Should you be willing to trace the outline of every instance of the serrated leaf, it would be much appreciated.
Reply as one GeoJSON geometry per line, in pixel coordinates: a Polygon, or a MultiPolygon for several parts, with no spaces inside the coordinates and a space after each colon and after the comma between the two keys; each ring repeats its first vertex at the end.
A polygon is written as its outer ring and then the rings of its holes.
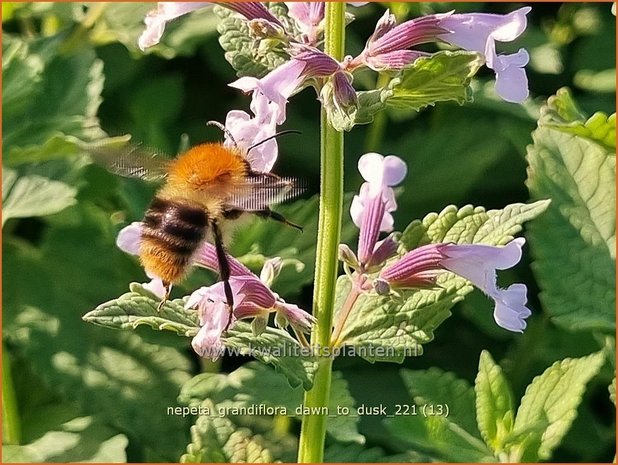
{"type": "MultiPolygon", "coordinates": [[[[301,419],[303,413],[298,411],[303,402],[303,389],[291,387],[284,377],[275,373],[272,368],[257,362],[249,362],[228,375],[218,374],[200,374],[185,384],[179,397],[179,402],[196,407],[205,399],[209,399],[222,408],[238,408],[263,405],[277,410],[277,415],[285,415],[301,419]]],[[[332,376],[331,391],[328,408],[331,415],[328,420],[326,428],[330,436],[340,442],[349,442],[364,443],[364,438],[358,431],[359,416],[353,415],[337,415],[338,407],[345,407],[353,411],[355,403],[349,391],[347,383],[340,372],[335,371],[332,376]]]]}
{"type": "Polygon", "coordinates": [[[442,101],[455,101],[460,104],[471,100],[469,85],[472,78],[484,62],[482,57],[479,53],[460,51],[455,52],[443,51],[427,57],[418,58],[413,64],[402,71],[400,76],[396,77],[389,83],[388,87],[394,94],[385,102],[393,108],[418,110],[442,101]]]}
{"type": "MultiPolygon", "coordinates": [[[[533,268],[541,288],[540,298],[555,323],[569,330],[601,330],[613,332],[615,328],[615,225],[616,221],[615,156],[609,150],[587,138],[547,126],[541,121],[539,128],[533,133],[534,145],[528,148],[529,173],[527,183],[533,198],[552,198],[552,204],[544,216],[531,225],[529,233],[534,259],[533,268]]],[[[566,126],[579,124],[579,114],[564,90],[544,111],[562,116],[566,126]]]]}
{"type": "Polygon", "coordinates": [[[609,116],[601,112],[597,112],[588,119],[577,106],[571,95],[570,91],[566,87],[559,90],[556,95],[549,98],[546,106],[542,108],[539,122],[539,126],[554,129],[569,134],[581,137],[597,143],[604,147],[608,151],[615,154],[616,144],[616,117],[615,113],[609,116]]]}
{"type": "Polygon", "coordinates": [[[577,409],[581,401],[586,385],[591,378],[596,375],[604,361],[604,354],[601,352],[577,359],[566,359],[556,362],[541,375],[536,377],[527,388],[516,415],[513,431],[514,436],[532,427],[539,432],[522,444],[515,443],[511,448],[518,456],[510,455],[513,460],[531,462],[550,459],[553,451],[560,443],[577,415],[577,409]]]}
{"type": "Polygon", "coordinates": [[[262,77],[286,61],[287,55],[281,42],[270,40],[256,41],[250,37],[249,29],[245,18],[226,8],[215,6],[213,10],[219,19],[217,29],[220,35],[219,42],[225,53],[225,58],[236,71],[239,77],[245,76],[262,77]]]}
{"type": "Polygon", "coordinates": [[[9,165],[19,163],[20,149],[30,148],[46,143],[50,138],[63,134],[85,139],[95,139],[105,135],[99,127],[96,113],[101,100],[100,96],[103,86],[103,65],[92,49],[84,48],[78,53],[69,55],[58,53],[64,39],[62,35],[27,42],[13,36],[4,34],[3,39],[3,51],[13,51],[3,65],[3,108],[4,113],[3,126],[3,150],[5,161],[9,165]],[[19,104],[12,108],[6,107],[13,97],[14,93],[19,100],[19,104]],[[33,79],[28,82],[21,73],[26,70],[33,79]]]}
{"type": "Polygon", "coordinates": [[[42,176],[34,175],[19,176],[17,171],[3,166],[2,173],[2,225],[10,218],[19,218],[43,216],[58,212],[76,203],[76,189],[62,182],[49,179],[42,176]]]}
{"type": "Polygon", "coordinates": [[[127,458],[125,450],[129,442],[125,435],[119,434],[94,417],[78,417],[65,422],[44,433],[41,437],[25,445],[2,445],[2,463],[31,462],[106,462],[110,463],[126,462],[127,458]]]}
{"type": "Polygon", "coordinates": [[[185,309],[183,299],[168,301],[158,310],[160,300],[156,298],[138,284],[132,283],[132,292],[124,294],[118,298],[102,304],[82,317],[83,321],[114,329],[134,329],[141,325],[146,325],[156,330],[166,330],[173,331],[182,336],[192,337],[196,335],[199,329],[198,316],[195,310],[185,309]]]}
{"type": "Polygon", "coordinates": [[[514,414],[512,396],[509,385],[503,374],[500,366],[494,362],[489,352],[483,351],[480,356],[478,373],[475,382],[476,404],[476,414],[478,427],[485,442],[497,456],[503,449],[503,441],[513,428],[514,414]]]}
{"type": "Polygon", "coordinates": [[[498,246],[508,244],[521,229],[523,223],[535,218],[545,211],[549,205],[549,201],[541,200],[530,204],[512,204],[500,210],[491,210],[487,211],[482,207],[465,206],[459,209],[454,206],[448,206],[438,214],[432,213],[425,216],[422,221],[417,220],[412,222],[404,231],[401,237],[402,244],[408,250],[430,243],[474,243],[498,246]]]}
{"type": "MultiPolygon", "coordinates": [[[[463,297],[458,294],[464,294],[471,291],[471,287],[467,285],[463,279],[449,277],[445,274],[438,283],[441,288],[436,290],[413,290],[400,292],[401,297],[395,299],[389,296],[380,296],[374,293],[362,293],[357,299],[337,340],[337,345],[344,345],[348,347],[347,354],[353,353],[371,362],[379,361],[402,362],[406,356],[417,356],[423,353],[422,345],[433,340],[433,332],[450,314],[449,309],[463,297]]],[[[339,311],[351,289],[351,282],[347,276],[341,276],[337,283],[335,308],[339,311]]]]}
{"type": "Polygon", "coordinates": [[[227,349],[241,355],[250,355],[265,363],[273,365],[276,370],[285,376],[292,387],[296,387],[302,385],[305,390],[309,390],[313,384],[313,377],[318,364],[316,358],[311,354],[284,330],[268,327],[259,337],[253,334],[250,324],[243,322],[237,322],[229,331],[223,341],[227,349]]]}
{"type": "Polygon", "coordinates": [[[425,451],[445,461],[483,462],[492,459],[492,455],[480,438],[474,419],[474,391],[465,380],[459,379],[452,373],[433,368],[425,371],[402,370],[401,373],[405,384],[410,394],[410,404],[415,406],[414,414],[396,416],[386,420],[387,429],[396,437],[416,450],[425,451]]]}
{"type": "Polygon", "coordinates": [[[252,434],[247,428],[238,428],[228,419],[214,416],[215,406],[212,402],[206,401],[203,405],[203,409],[210,409],[212,416],[204,415],[200,416],[191,428],[191,437],[192,441],[187,447],[187,452],[180,459],[180,463],[214,463],[218,462],[237,463],[272,463],[272,457],[270,452],[264,445],[260,437],[252,434]]]}
{"type": "MultiPolygon", "coordinates": [[[[437,288],[405,290],[399,291],[399,297],[380,296],[372,292],[364,292],[359,295],[338,338],[338,343],[353,347],[357,354],[370,361],[402,361],[404,357],[422,354],[422,345],[433,340],[433,332],[450,314],[450,308],[473,289],[466,280],[451,273],[444,273],[437,277],[437,288]]],[[[428,243],[478,243],[492,245],[503,245],[513,240],[513,235],[521,230],[523,222],[534,218],[547,208],[548,201],[540,201],[533,204],[513,204],[502,210],[487,211],[480,207],[467,206],[458,210],[455,206],[446,207],[440,214],[431,213],[421,221],[413,221],[401,235],[401,242],[406,251],[428,243]]],[[[338,279],[335,308],[338,313],[351,290],[351,284],[347,275],[338,279]]]]}

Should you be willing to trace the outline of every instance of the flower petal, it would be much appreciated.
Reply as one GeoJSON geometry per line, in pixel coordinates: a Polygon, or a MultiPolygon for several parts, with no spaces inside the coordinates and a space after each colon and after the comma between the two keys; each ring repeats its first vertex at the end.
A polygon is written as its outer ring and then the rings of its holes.
{"type": "Polygon", "coordinates": [[[531,315],[531,311],[526,307],[527,299],[527,287],[523,284],[514,284],[506,289],[500,289],[495,297],[496,306],[494,312],[494,319],[498,325],[508,330],[516,332],[522,332],[526,327],[525,319],[531,315]]]}
{"type": "Polygon", "coordinates": [[[138,255],[141,242],[142,228],[142,222],[134,222],[125,227],[119,232],[116,240],[116,244],[118,248],[126,253],[134,255],[138,255]]]}
{"type": "Polygon", "coordinates": [[[144,32],[140,36],[138,40],[138,46],[142,51],[149,47],[158,44],[163,34],[167,22],[193,11],[202,8],[211,4],[211,2],[158,2],[157,9],[148,13],[144,21],[146,25],[144,32]]]}

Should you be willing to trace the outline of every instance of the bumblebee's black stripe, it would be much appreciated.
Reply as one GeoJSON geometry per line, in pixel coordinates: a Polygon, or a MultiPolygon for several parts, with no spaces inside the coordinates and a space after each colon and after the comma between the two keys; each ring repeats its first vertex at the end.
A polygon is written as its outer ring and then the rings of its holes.
{"type": "Polygon", "coordinates": [[[176,202],[155,198],[146,213],[143,222],[143,235],[144,239],[157,242],[162,248],[176,254],[185,255],[193,254],[203,239],[206,231],[207,216],[204,210],[176,202]]]}
{"type": "Polygon", "coordinates": [[[172,217],[183,223],[200,228],[204,228],[207,224],[208,219],[206,213],[203,209],[190,206],[180,203],[155,197],[151,203],[145,217],[151,216],[154,219],[165,217],[172,217]]]}

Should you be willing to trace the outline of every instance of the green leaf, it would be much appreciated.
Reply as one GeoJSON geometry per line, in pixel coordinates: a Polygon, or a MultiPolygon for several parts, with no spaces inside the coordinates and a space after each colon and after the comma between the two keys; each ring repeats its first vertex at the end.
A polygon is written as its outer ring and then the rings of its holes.
{"type": "Polygon", "coordinates": [[[482,441],[475,424],[474,413],[474,391],[465,380],[456,378],[454,374],[433,368],[425,371],[402,370],[401,373],[410,395],[409,410],[400,410],[400,414],[386,420],[387,429],[398,439],[415,450],[426,451],[445,461],[481,462],[491,460],[493,456],[482,441]]]}
{"type": "Polygon", "coordinates": [[[237,72],[237,76],[251,76],[259,78],[263,76],[286,61],[288,57],[284,50],[282,42],[272,39],[257,41],[250,36],[247,20],[238,14],[226,8],[216,6],[212,9],[219,19],[217,28],[220,35],[219,42],[225,53],[225,58],[237,72]]]}
{"type": "Polygon", "coordinates": [[[3,108],[4,112],[3,129],[3,151],[6,163],[10,165],[19,163],[22,150],[32,151],[35,147],[47,143],[50,138],[68,135],[84,139],[95,139],[105,135],[99,127],[96,115],[101,99],[100,95],[103,87],[103,63],[96,58],[95,50],[84,48],[74,54],[60,54],[59,50],[63,43],[63,35],[27,42],[13,36],[4,34],[3,39],[3,52],[8,54],[3,59],[3,108]],[[13,101],[14,105],[7,105],[13,101]]]}
{"type": "MultiPolygon", "coordinates": [[[[277,415],[285,415],[300,419],[302,416],[303,389],[291,387],[284,377],[276,373],[272,368],[257,362],[249,362],[228,375],[203,373],[184,384],[179,399],[182,403],[193,406],[200,405],[204,399],[209,399],[222,408],[245,408],[263,405],[277,410],[277,415]]],[[[327,433],[339,442],[349,442],[364,443],[364,437],[357,431],[360,418],[356,415],[337,415],[338,407],[348,408],[350,412],[354,412],[354,400],[349,391],[347,383],[340,372],[333,372],[329,405],[329,420],[327,424],[327,433]]]]}
{"type": "MultiPolygon", "coordinates": [[[[217,417],[212,412],[212,416],[204,415],[200,416],[191,428],[191,442],[187,447],[187,452],[180,459],[180,463],[207,463],[211,462],[244,463],[272,463],[272,455],[264,445],[260,437],[253,435],[247,428],[237,428],[229,419],[217,417]]],[[[203,408],[215,412],[215,405],[209,401],[203,403],[203,408]]]]}
{"type": "Polygon", "coordinates": [[[614,405],[615,407],[616,405],[616,377],[614,377],[611,383],[608,387],[609,395],[610,399],[614,405]]]}
{"type": "Polygon", "coordinates": [[[478,372],[475,383],[477,423],[482,436],[486,443],[497,456],[503,451],[503,442],[508,434],[512,431],[514,418],[512,395],[507,381],[504,377],[501,367],[494,362],[488,351],[483,351],[480,356],[478,372]]]}
{"type": "Polygon", "coordinates": [[[508,244],[522,228],[522,224],[535,218],[545,211],[549,205],[549,200],[540,200],[530,204],[512,204],[501,210],[491,210],[487,211],[481,207],[475,207],[468,205],[458,209],[454,206],[447,206],[440,214],[432,213],[428,214],[422,221],[417,220],[412,222],[404,231],[401,237],[402,244],[408,250],[430,243],[474,243],[498,246],[508,244]]]}
{"type": "Polygon", "coordinates": [[[388,99],[393,96],[394,91],[388,88],[379,89],[357,92],[358,106],[355,116],[354,124],[368,124],[374,121],[374,115],[386,108],[388,99]]]}
{"type": "Polygon", "coordinates": [[[604,354],[601,352],[577,359],[565,359],[555,363],[541,375],[536,377],[527,388],[516,415],[513,431],[514,436],[532,428],[542,430],[522,444],[514,443],[511,450],[518,456],[511,455],[513,461],[535,462],[539,460],[549,460],[554,449],[558,446],[577,415],[577,409],[581,401],[586,385],[591,378],[596,375],[604,361],[604,354]]]}
{"type": "MultiPolygon", "coordinates": [[[[399,296],[381,296],[371,292],[363,292],[357,298],[337,342],[353,347],[357,354],[370,361],[392,361],[401,362],[405,356],[414,356],[422,354],[422,345],[433,340],[433,332],[450,314],[450,308],[473,289],[466,280],[451,273],[446,272],[438,276],[436,288],[399,291],[399,296]]],[[[548,201],[540,201],[533,204],[513,204],[502,210],[487,211],[480,207],[467,206],[458,210],[455,206],[446,207],[440,214],[431,213],[421,221],[413,221],[402,234],[401,241],[404,248],[409,250],[428,243],[479,243],[491,245],[503,245],[511,241],[514,235],[521,230],[523,222],[533,219],[547,208],[548,201]]],[[[339,312],[351,290],[351,281],[346,275],[338,279],[335,309],[339,312]]]]}
{"type": "MultiPolygon", "coordinates": [[[[450,314],[449,309],[462,298],[458,293],[468,293],[471,289],[462,278],[439,279],[438,284],[440,288],[436,290],[416,290],[400,292],[400,299],[389,296],[380,296],[374,293],[362,293],[357,299],[338,338],[338,344],[347,346],[346,353],[358,355],[371,362],[379,361],[402,362],[406,356],[417,356],[423,353],[422,345],[433,340],[433,332],[450,314]]],[[[339,311],[351,289],[351,280],[346,276],[341,276],[337,283],[335,308],[339,311]]]]}
{"type": "Polygon", "coordinates": [[[178,416],[166,416],[164,422],[160,419],[177,395],[183,382],[189,378],[190,363],[186,356],[175,349],[159,343],[147,343],[139,335],[125,331],[112,331],[84,323],[79,316],[87,309],[95,307],[97,303],[119,294],[130,279],[140,272],[137,265],[115,247],[116,230],[109,224],[109,215],[86,202],[48,218],[48,226],[40,248],[5,238],[3,245],[3,273],[6,285],[3,297],[3,335],[29,362],[36,373],[48,384],[80,406],[84,414],[97,415],[106,423],[126,433],[137,450],[152,451],[152,457],[162,461],[177,459],[187,442],[188,420],[178,416]]]}
{"type": "Polygon", "coordinates": [[[20,218],[40,216],[44,216],[58,212],[76,203],[76,189],[62,182],[48,179],[42,176],[34,175],[19,176],[17,172],[4,166],[2,172],[2,221],[3,225],[9,218],[20,218]]]}
{"type": "Polygon", "coordinates": [[[134,329],[141,325],[146,325],[156,330],[166,330],[173,331],[182,336],[194,337],[199,329],[197,311],[185,309],[183,299],[168,301],[158,310],[160,300],[137,283],[131,283],[131,293],[124,294],[118,298],[102,304],[82,317],[84,321],[109,328],[120,329],[134,329]]]}
{"type": "Polygon", "coordinates": [[[129,442],[125,435],[119,434],[94,417],[78,417],[65,422],[49,430],[39,438],[25,445],[2,445],[2,463],[27,462],[31,463],[52,462],[127,462],[125,450],[129,442]]]}
{"type": "Polygon", "coordinates": [[[237,323],[228,331],[228,335],[224,339],[224,344],[228,350],[236,354],[245,355],[250,355],[263,362],[274,366],[276,370],[285,376],[292,387],[296,387],[302,385],[305,390],[309,390],[313,383],[313,378],[317,365],[316,358],[311,354],[284,330],[268,327],[259,337],[253,334],[250,324],[241,321],[237,323]]]}
{"type": "Polygon", "coordinates": [[[552,198],[552,204],[544,216],[532,224],[529,233],[534,259],[533,267],[541,289],[540,298],[555,323],[569,330],[599,330],[615,332],[615,225],[616,221],[615,160],[614,153],[586,136],[572,134],[570,129],[580,127],[581,118],[567,92],[563,91],[544,108],[545,115],[554,114],[554,122],[559,116],[563,121],[557,130],[555,123],[549,125],[542,119],[533,135],[534,145],[529,148],[527,157],[530,165],[527,184],[533,198],[552,198]]]}
{"type": "Polygon", "coordinates": [[[443,51],[434,54],[429,57],[422,57],[416,60],[413,64],[402,71],[400,76],[396,77],[389,83],[388,88],[394,93],[386,101],[388,105],[401,109],[411,109],[418,110],[442,101],[455,101],[460,104],[471,100],[469,85],[472,78],[483,63],[483,58],[479,53],[460,51],[455,52],[443,51]]]}
{"type": "Polygon", "coordinates": [[[615,113],[608,117],[605,113],[597,112],[591,117],[586,119],[586,117],[577,106],[570,93],[567,88],[563,88],[558,91],[556,95],[549,98],[547,104],[541,111],[541,117],[539,121],[539,126],[554,129],[564,133],[574,135],[600,144],[604,149],[612,154],[615,154],[616,144],[616,117],[615,113]]]}

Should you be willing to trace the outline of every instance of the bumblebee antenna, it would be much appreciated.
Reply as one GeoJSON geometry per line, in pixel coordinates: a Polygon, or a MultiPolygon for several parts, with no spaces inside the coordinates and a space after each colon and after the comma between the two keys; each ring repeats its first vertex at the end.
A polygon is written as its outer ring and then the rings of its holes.
{"type": "Polygon", "coordinates": [[[233,143],[235,147],[239,147],[236,141],[231,133],[224,125],[217,121],[212,120],[207,122],[207,126],[214,126],[220,129],[233,143]]]}
{"type": "Polygon", "coordinates": [[[247,153],[248,152],[254,148],[266,142],[282,135],[291,134],[302,134],[301,131],[295,130],[285,130],[268,137],[257,143],[251,146],[247,149],[247,153]]]}

